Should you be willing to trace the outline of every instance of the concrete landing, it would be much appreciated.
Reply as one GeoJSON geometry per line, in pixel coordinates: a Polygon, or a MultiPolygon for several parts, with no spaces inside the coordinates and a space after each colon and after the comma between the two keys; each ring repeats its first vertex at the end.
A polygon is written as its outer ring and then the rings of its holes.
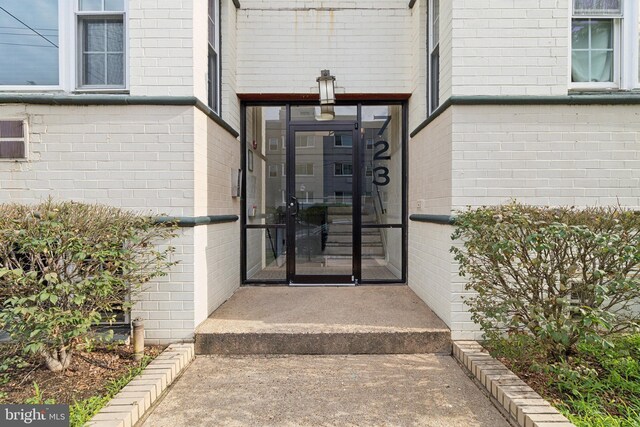
{"type": "Polygon", "coordinates": [[[289,426],[293,427],[338,426],[342,427],[373,426],[474,427],[510,427],[507,422],[487,398],[465,374],[451,356],[423,355],[359,355],[307,356],[198,356],[155,408],[141,427],[258,426],[289,426]]]}
{"type": "Polygon", "coordinates": [[[280,287],[243,287],[196,329],[195,349],[196,354],[246,355],[251,354],[383,354],[430,353],[451,354],[450,330],[407,286],[364,286],[360,287],[312,287],[302,288],[280,287]]]}

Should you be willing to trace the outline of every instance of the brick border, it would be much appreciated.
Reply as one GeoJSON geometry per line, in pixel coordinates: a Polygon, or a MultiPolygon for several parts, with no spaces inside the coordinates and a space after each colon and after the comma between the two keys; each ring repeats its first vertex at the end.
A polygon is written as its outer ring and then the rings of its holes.
{"type": "Polygon", "coordinates": [[[151,407],[154,402],[158,399],[166,388],[175,380],[194,358],[194,344],[171,344],[145,368],[141,374],[133,379],[119,392],[93,417],[86,423],[84,427],[133,427],[151,407]]]}
{"type": "Polygon", "coordinates": [[[453,356],[486,391],[492,401],[504,415],[509,417],[510,423],[523,427],[576,427],[522,380],[500,362],[489,355],[487,351],[476,341],[453,341],[453,356]]]}

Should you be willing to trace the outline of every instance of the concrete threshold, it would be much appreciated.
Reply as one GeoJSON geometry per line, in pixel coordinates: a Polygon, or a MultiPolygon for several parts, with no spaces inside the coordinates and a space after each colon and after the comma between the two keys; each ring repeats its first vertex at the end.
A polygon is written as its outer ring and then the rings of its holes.
{"type": "Polygon", "coordinates": [[[449,328],[406,286],[368,286],[364,287],[321,287],[303,288],[281,287],[242,287],[196,329],[195,354],[241,355],[264,354],[399,354],[425,353],[451,354],[451,338],[449,328]]]}

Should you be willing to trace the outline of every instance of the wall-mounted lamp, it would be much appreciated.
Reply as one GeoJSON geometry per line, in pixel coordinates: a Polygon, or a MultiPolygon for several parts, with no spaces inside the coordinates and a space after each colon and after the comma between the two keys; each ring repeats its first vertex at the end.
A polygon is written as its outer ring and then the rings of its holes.
{"type": "Polygon", "coordinates": [[[317,78],[319,88],[320,106],[320,115],[315,118],[318,120],[331,120],[335,118],[334,106],[336,101],[335,98],[335,77],[330,75],[330,70],[321,70],[321,76],[317,78]]]}

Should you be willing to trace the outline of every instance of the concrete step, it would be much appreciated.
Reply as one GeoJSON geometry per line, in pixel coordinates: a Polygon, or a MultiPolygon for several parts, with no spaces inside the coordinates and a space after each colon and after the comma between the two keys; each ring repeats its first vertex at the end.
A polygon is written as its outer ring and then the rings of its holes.
{"type": "MultiPolygon", "coordinates": [[[[327,218],[328,223],[352,223],[353,219],[351,215],[328,215],[328,220],[327,218]]],[[[374,215],[362,215],[362,223],[375,223],[376,219],[374,215]]]]}
{"type": "MultiPolygon", "coordinates": [[[[351,247],[353,246],[352,241],[341,242],[329,240],[326,243],[325,247],[351,247]]],[[[372,247],[376,248],[378,247],[382,247],[382,242],[379,238],[378,240],[363,242],[362,241],[362,246],[365,247],[372,247]]]]}
{"type": "MultiPolygon", "coordinates": [[[[352,244],[353,238],[351,234],[342,234],[330,233],[327,237],[327,244],[332,243],[347,243],[352,244]]],[[[381,243],[381,237],[379,233],[377,234],[362,234],[362,244],[371,243],[381,243]]]]}
{"type": "MultiPolygon", "coordinates": [[[[331,246],[327,245],[322,253],[323,255],[328,256],[351,256],[352,252],[352,246],[331,246]]],[[[363,246],[362,251],[362,255],[382,257],[385,255],[383,247],[381,246],[367,247],[363,246]]]]}
{"type": "Polygon", "coordinates": [[[251,354],[395,354],[428,353],[451,354],[451,338],[449,328],[406,286],[369,286],[365,287],[318,287],[306,288],[284,287],[243,287],[196,329],[195,344],[196,354],[246,355],[251,354]]]}
{"type": "MultiPolygon", "coordinates": [[[[346,233],[351,234],[354,227],[350,224],[341,224],[329,224],[327,230],[329,235],[338,234],[344,234],[346,233]]],[[[362,235],[370,235],[375,234],[380,235],[380,229],[370,228],[361,228],[362,235]]]]}
{"type": "Polygon", "coordinates": [[[353,210],[351,206],[329,206],[327,209],[328,215],[351,215],[351,214],[353,210]]]}

